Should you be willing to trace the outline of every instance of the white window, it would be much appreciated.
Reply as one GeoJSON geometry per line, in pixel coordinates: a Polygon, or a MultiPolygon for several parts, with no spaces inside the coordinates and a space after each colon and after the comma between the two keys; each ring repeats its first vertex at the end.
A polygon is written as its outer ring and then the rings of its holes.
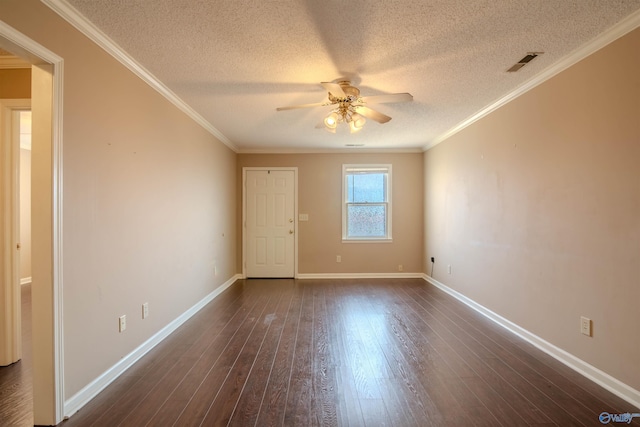
{"type": "Polygon", "coordinates": [[[343,182],[342,233],[343,241],[391,241],[391,165],[359,165],[349,164],[343,166],[343,182]]]}

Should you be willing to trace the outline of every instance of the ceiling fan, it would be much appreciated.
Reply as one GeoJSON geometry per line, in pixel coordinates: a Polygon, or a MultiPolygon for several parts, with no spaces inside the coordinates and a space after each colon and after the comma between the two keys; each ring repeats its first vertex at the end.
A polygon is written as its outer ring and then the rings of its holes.
{"type": "Polygon", "coordinates": [[[351,85],[350,81],[343,80],[336,83],[328,82],[322,82],[321,84],[328,92],[328,101],[317,103],[297,105],[277,108],[277,111],[333,105],[335,107],[315,128],[324,128],[330,132],[335,133],[338,123],[345,123],[349,125],[350,131],[352,133],[360,131],[368,118],[382,124],[391,120],[391,117],[369,108],[366,104],[384,103],[407,102],[413,100],[413,96],[408,93],[401,93],[382,95],[361,97],[359,89],[351,85]]]}

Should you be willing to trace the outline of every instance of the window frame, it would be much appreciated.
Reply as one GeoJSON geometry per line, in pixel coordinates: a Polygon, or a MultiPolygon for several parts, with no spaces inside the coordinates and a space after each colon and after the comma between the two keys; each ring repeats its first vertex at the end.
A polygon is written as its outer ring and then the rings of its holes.
{"type": "MultiPolygon", "coordinates": [[[[388,243],[392,242],[392,164],[342,164],[342,243],[388,243]],[[348,202],[348,176],[353,174],[354,170],[363,173],[382,173],[386,174],[386,200],[383,202],[371,202],[371,205],[385,205],[386,209],[385,225],[386,235],[373,237],[361,236],[348,237],[348,207],[351,203],[348,202]]],[[[359,205],[363,205],[363,203],[356,203],[359,205]]]]}

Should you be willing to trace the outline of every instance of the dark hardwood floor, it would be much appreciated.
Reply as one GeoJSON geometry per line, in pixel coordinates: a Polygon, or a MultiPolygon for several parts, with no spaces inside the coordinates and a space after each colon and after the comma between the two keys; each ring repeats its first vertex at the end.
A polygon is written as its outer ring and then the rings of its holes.
{"type": "Polygon", "coordinates": [[[31,334],[31,285],[21,286],[22,334],[23,356],[21,360],[9,366],[0,367],[0,426],[22,427],[27,426],[33,426],[32,387],[31,334]]]}
{"type": "MultiPolygon", "coordinates": [[[[353,426],[515,426],[522,425],[599,426],[599,414],[640,411],[420,279],[350,280],[239,280],[148,354],[61,426],[189,426],[193,425],[278,426],[348,425],[353,426]]],[[[640,425],[637,417],[631,425],[640,425]]]]}

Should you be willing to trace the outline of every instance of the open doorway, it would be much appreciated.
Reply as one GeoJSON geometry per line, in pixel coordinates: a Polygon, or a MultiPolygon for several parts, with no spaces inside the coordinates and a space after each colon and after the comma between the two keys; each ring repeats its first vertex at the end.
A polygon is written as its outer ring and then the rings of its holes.
{"type": "MultiPolygon", "coordinates": [[[[4,347],[2,365],[9,365],[0,367],[0,393],[3,397],[0,412],[0,418],[9,425],[33,425],[33,406],[31,332],[31,122],[30,99],[11,100],[0,99],[2,117],[0,124],[3,152],[3,164],[7,167],[6,157],[11,157],[11,166],[5,173],[2,181],[6,182],[6,172],[10,172],[15,181],[3,186],[3,193],[11,190],[10,186],[15,185],[17,194],[15,206],[12,210],[17,212],[17,216],[10,219],[19,221],[16,225],[18,245],[15,249],[17,274],[4,274],[5,278],[11,277],[10,281],[18,283],[7,283],[5,279],[3,286],[14,286],[14,292],[6,292],[10,289],[4,289],[4,296],[12,295],[15,299],[13,318],[5,330],[16,328],[16,336],[12,339],[4,334],[4,347]]],[[[30,94],[30,85],[22,93],[30,94]]],[[[3,216],[8,214],[12,217],[11,213],[4,209],[3,216]]],[[[30,69],[24,69],[25,73],[30,77],[30,69]]],[[[20,85],[20,79],[16,79],[15,83],[20,85]]]]}
{"type": "MultiPolygon", "coordinates": [[[[61,147],[62,113],[62,59],[41,45],[0,21],[0,48],[27,62],[31,68],[32,147],[31,153],[32,227],[31,303],[32,311],[32,384],[33,398],[32,425],[55,425],[62,421],[64,408],[63,361],[61,278],[62,158],[61,147]]],[[[3,167],[0,182],[0,197],[3,207],[0,218],[2,239],[0,258],[3,267],[0,288],[2,311],[0,315],[0,327],[3,331],[1,348],[9,348],[5,343],[6,336],[11,336],[14,342],[21,342],[17,337],[20,332],[20,287],[20,269],[16,254],[18,248],[18,221],[14,219],[18,210],[19,198],[14,196],[16,178],[3,167]]],[[[7,151],[5,143],[0,151],[0,161],[3,166],[9,165],[12,171],[17,171],[18,156],[7,151]]],[[[12,352],[21,348],[11,345],[12,352]]],[[[3,105],[1,109],[5,114],[7,109],[3,105]]]]}
{"type": "Polygon", "coordinates": [[[9,425],[33,425],[33,388],[31,338],[31,151],[31,64],[14,59],[10,68],[0,68],[0,75],[4,84],[0,91],[0,147],[3,169],[0,179],[3,204],[2,218],[3,256],[2,294],[3,324],[0,360],[0,393],[3,397],[0,407],[0,418],[9,425]]]}
{"type": "Polygon", "coordinates": [[[3,209],[0,215],[2,246],[0,250],[0,256],[2,260],[2,275],[0,285],[1,294],[0,301],[2,308],[0,323],[0,366],[10,365],[21,358],[20,325],[20,279],[19,260],[20,248],[19,229],[20,221],[19,215],[20,199],[19,182],[20,148],[19,142],[20,132],[20,113],[30,107],[30,99],[6,99],[0,98],[0,156],[2,160],[2,172],[0,176],[0,197],[2,201],[3,209]]]}

